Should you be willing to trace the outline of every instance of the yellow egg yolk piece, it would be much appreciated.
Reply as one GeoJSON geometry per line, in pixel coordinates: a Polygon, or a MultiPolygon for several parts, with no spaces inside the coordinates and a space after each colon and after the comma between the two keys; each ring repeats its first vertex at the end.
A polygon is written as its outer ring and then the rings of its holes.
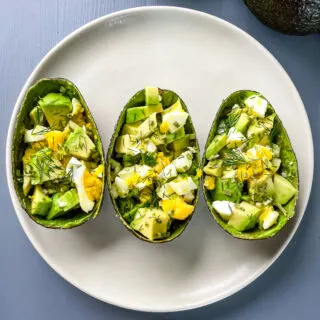
{"type": "Polygon", "coordinates": [[[196,176],[197,178],[201,178],[202,176],[202,171],[199,167],[196,171],[196,176]]]}
{"type": "Polygon", "coordinates": [[[269,160],[273,159],[272,158],[272,154],[271,149],[261,145],[256,145],[255,148],[253,148],[249,150],[246,152],[246,156],[250,159],[252,159],[261,160],[265,158],[269,160]]]}
{"type": "Polygon", "coordinates": [[[237,170],[237,176],[240,181],[245,181],[249,179],[253,176],[253,167],[250,165],[242,164],[244,165],[240,165],[237,170]]]}
{"type": "Polygon", "coordinates": [[[163,133],[167,133],[169,129],[169,126],[167,122],[162,122],[160,126],[160,132],[163,133]]]}
{"type": "Polygon", "coordinates": [[[156,159],[156,163],[157,163],[154,168],[154,171],[159,174],[163,169],[165,167],[170,164],[170,159],[168,157],[164,156],[164,154],[163,152],[159,152],[156,159]]]}
{"type": "Polygon", "coordinates": [[[191,215],[194,209],[194,206],[186,203],[183,199],[179,198],[175,198],[175,199],[162,200],[161,203],[162,210],[166,213],[171,215],[174,219],[180,220],[184,220],[189,216],[191,215]]]}
{"type": "Polygon", "coordinates": [[[253,173],[254,175],[262,173],[264,169],[264,165],[263,160],[257,160],[252,163],[253,173]]]}
{"type": "Polygon", "coordinates": [[[26,148],[24,155],[22,159],[23,159],[23,163],[26,164],[30,161],[31,156],[36,152],[36,150],[32,148],[28,148],[27,150],[26,148]]]}
{"type": "Polygon", "coordinates": [[[215,188],[215,178],[212,176],[205,176],[204,181],[204,185],[206,188],[206,189],[210,190],[214,190],[215,188]]]}
{"type": "Polygon", "coordinates": [[[101,195],[102,189],[102,181],[94,175],[90,173],[87,169],[85,169],[83,179],[84,188],[86,193],[88,197],[91,201],[99,200],[101,195]]]}
{"type": "Polygon", "coordinates": [[[39,141],[31,143],[32,150],[33,148],[36,152],[37,151],[41,149],[46,147],[47,146],[47,142],[45,141],[39,141]]]}
{"type": "Polygon", "coordinates": [[[133,173],[128,177],[124,179],[125,182],[129,188],[132,188],[133,187],[139,182],[140,178],[139,174],[135,172],[133,173]]]}
{"type": "Polygon", "coordinates": [[[45,135],[47,140],[48,146],[50,148],[55,152],[57,152],[59,148],[59,145],[63,145],[65,138],[65,133],[61,131],[54,130],[54,131],[47,132],[45,135]]]}

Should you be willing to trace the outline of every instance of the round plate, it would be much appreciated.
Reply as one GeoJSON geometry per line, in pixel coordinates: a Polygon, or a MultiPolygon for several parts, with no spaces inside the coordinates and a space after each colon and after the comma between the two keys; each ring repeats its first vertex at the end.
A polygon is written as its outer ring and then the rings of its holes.
{"type": "Polygon", "coordinates": [[[284,70],[272,55],[254,39],[233,25],[210,15],[186,9],[170,7],[145,7],[118,12],[93,21],[73,33],[61,42],[44,58],[31,75],[20,94],[12,116],[7,143],[7,173],[10,192],[16,213],[25,232],[36,249],[52,268],[68,281],[86,293],[103,301],[126,308],[148,311],[173,311],[195,308],[223,299],[249,284],[264,272],[281,254],[297,229],[305,210],[311,189],[313,173],[313,146],[310,128],[304,106],[293,84],[284,70]],[[106,150],[120,111],[132,95],[146,85],[157,86],[174,90],[183,98],[189,109],[196,129],[199,142],[203,149],[211,123],[222,100],[232,92],[241,89],[258,90],[270,100],[286,127],[298,159],[300,174],[300,194],[295,217],[275,239],[257,241],[246,241],[234,239],[217,226],[201,198],[191,222],[181,237],[168,244],[153,245],[139,240],[128,232],[117,217],[107,194],[101,211],[97,219],[75,229],[60,231],[46,229],[34,223],[21,208],[14,190],[11,172],[11,157],[10,153],[14,123],[23,98],[29,86],[41,77],[65,77],[74,82],[83,94],[95,118],[106,150]]]}

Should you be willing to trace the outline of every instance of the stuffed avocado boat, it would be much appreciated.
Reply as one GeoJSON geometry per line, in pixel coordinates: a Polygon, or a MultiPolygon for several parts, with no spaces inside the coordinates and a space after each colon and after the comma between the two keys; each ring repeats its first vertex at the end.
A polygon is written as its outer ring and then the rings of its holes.
{"type": "Polygon", "coordinates": [[[232,235],[238,238],[249,239],[259,239],[272,237],[282,229],[289,219],[293,217],[298,193],[298,170],[296,158],[287,134],[278,116],[268,100],[256,91],[242,90],[231,94],[222,104],[213,123],[205,148],[205,153],[202,164],[204,173],[203,180],[203,186],[206,202],[213,216],[220,226],[232,235]]]}
{"type": "Polygon", "coordinates": [[[172,240],[182,233],[191,218],[198,199],[199,181],[201,174],[199,149],[193,125],[184,102],[173,91],[159,89],[155,87],[147,87],[134,95],[125,107],[120,116],[109,148],[107,159],[107,180],[111,198],[117,213],[125,226],[140,239],[151,242],[166,242],[172,240]]]}
{"type": "Polygon", "coordinates": [[[91,218],[95,218],[99,212],[103,196],[104,184],[104,159],[102,146],[98,131],[91,114],[82,96],[73,83],[64,79],[41,79],[28,90],[18,116],[12,145],[13,175],[15,189],[22,206],[31,218],[40,225],[51,228],[72,228],[82,224],[91,218]]]}

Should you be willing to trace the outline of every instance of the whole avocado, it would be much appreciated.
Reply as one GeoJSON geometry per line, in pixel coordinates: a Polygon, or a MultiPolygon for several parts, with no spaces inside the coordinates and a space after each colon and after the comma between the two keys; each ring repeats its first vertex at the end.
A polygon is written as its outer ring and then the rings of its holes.
{"type": "Polygon", "coordinates": [[[320,0],[245,0],[245,2],[248,7],[261,22],[274,29],[283,33],[289,34],[302,35],[313,33],[320,32],[320,0]]]}

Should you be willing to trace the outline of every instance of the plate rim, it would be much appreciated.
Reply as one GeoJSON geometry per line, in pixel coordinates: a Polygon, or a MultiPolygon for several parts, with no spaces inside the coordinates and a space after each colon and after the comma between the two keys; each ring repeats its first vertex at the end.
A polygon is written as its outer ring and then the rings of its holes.
{"type": "Polygon", "coordinates": [[[22,88],[16,101],[10,120],[6,142],[6,173],[10,197],[17,217],[24,232],[34,248],[49,266],[66,281],[83,292],[103,302],[123,308],[137,311],[152,312],[173,312],[189,310],[202,307],[222,300],[238,292],[246,287],[260,277],[265,271],[269,269],[285,250],[291,241],[302,221],[310,198],[313,183],[314,169],[314,143],[310,123],[306,109],[298,91],[295,85],[286,71],[277,59],[273,56],[271,52],[266,48],[257,40],[239,27],[223,19],[208,13],[187,8],[172,6],[141,6],[122,10],[107,14],[90,21],[76,29],[66,36],[52,47],[44,56],[32,71],[22,88]],[[279,67],[279,71],[283,73],[286,80],[292,87],[295,100],[302,106],[304,117],[306,121],[308,134],[308,139],[310,143],[312,157],[310,161],[312,165],[310,169],[311,183],[307,188],[306,193],[307,195],[305,204],[302,209],[302,215],[296,219],[296,223],[290,233],[277,252],[272,258],[268,264],[257,270],[249,277],[231,289],[226,291],[218,297],[207,298],[197,302],[186,305],[178,305],[174,307],[154,307],[136,306],[129,303],[120,302],[116,299],[111,298],[107,299],[99,294],[93,293],[77,283],[76,279],[72,279],[59,268],[50,258],[37,242],[32,233],[24,222],[22,216],[18,211],[20,208],[20,204],[17,200],[13,183],[11,159],[11,149],[16,119],[17,115],[26,92],[35,80],[35,76],[41,68],[44,63],[81,33],[95,26],[108,20],[125,14],[128,15],[145,11],[174,11],[177,13],[188,14],[204,18],[213,20],[229,28],[247,38],[252,43],[279,67]]]}

